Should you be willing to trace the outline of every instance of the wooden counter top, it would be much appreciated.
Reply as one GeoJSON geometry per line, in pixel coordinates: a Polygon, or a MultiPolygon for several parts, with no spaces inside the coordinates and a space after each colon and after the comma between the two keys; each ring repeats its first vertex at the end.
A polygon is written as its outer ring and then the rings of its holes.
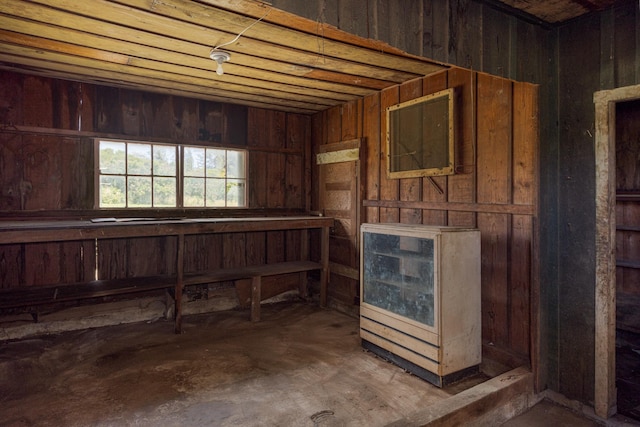
{"type": "Polygon", "coordinates": [[[238,232],[269,231],[288,229],[303,229],[329,227],[333,226],[333,218],[316,216],[284,216],[282,217],[249,217],[227,218],[172,218],[168,219],[130,218],[111,219],[99,218],[92,220],[0,221],[0,244],[64,241],[104,238],[147,237],[156,236],[238,232]]]}

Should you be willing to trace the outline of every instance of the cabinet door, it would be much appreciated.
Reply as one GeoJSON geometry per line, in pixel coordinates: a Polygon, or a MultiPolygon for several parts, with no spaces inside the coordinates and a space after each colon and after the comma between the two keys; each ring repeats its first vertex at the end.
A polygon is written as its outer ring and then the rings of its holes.
{"type": "Polygon", "coordinates": [[[430,238],[422,238],[407,236],[363,232],[363,289],[362,302],[430,327],[436,327],[436,309],[434,295],[435,272],[434,267],[434,250],[435,240],[430,238]]]}

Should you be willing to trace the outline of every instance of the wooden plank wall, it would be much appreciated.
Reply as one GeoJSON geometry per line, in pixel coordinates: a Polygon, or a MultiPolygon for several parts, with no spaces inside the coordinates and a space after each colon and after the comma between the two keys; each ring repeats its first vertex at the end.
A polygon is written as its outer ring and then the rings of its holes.
{"type": "MultiPolygon", "coordinates": [[[[540,368],[536,373],[538,391],[547,387],[590,405],[593,400],[594,356],[593,312],[595,256],[594,245],[595,221],[593,216],[594,182],[593,135],[594,111],[592,96],[595,91],[640,84],[640,14],[635,0],[618,1],[612,8],[570,21],[559,27],[552,27],[521,16],[513,16],[496,9],[494,3],[471,0],[407,0],[400,2],[392,0],[323,0],[300,2],[296,0],[273,0],[274,6],[368,37],[381,40],[406,51],[455,65],[516,80],[539,84],[540,118],[540,215],[539,220],[540,294],[532,296],[540,301],[539,338],[540,368]]],[[[376,162],[376,153],[371,153],[368,160],[376,162]]]]}
{"type": "MultiPolygon", "coordinates": [[[[555,198],[557,224],[549,222],[549,233],[557,233],[554,248],[558,260],[555,280],[549,281],[545,303],[548,308],[548,330],[549,387],[571,398],[589,403],[594,401],[594,359],[595,337],[594,333],[595,265],[595,179],[594,136],[595,111],[593,96],[595,91],[640,84],[640,13],[636,2],[623,1],[600,13],[588,15],[567,23],[558,29],[558,108],[559,137],[552,164],[557,164],[557,175],[553,176],[550,168],[545,168],[543,172],[554,179],[548,183],[555,198]]],[[[554,204],[542,202],[541,209],[554,204]]]]}
{"type": "MultiPolygon", "coordinates": [[[[228,211],[180,210],[136,211],[129,216],[181,216],[260,215],[308,211],[310,203],[309,144],[311,119],[306,116],[143,92],[84,84],[7,72],[0,72],[0,218],[34,218],[49,217],[82,218],[118,216],[118,212],[93,210],[93,137],[209,145],[219,144],[247,148],[249,152],[249,209],[228,211]]],[[[0,246],[0,288],[52,284],[93,280],[97,266],[100,279],[175,273],[175,237],[120,239],[74,242],[0,246]]],[[[301,237],[298,231],[224,235],[186,236],[185,241],[186,272],[221,267],[297,259],[300,254],[301,237]]]]}
{"type": "MultiPolygon", "coordinates": [[[[326,144],[339,142],[346,128],[350,138],[361,137],[365,140],[367,156],[363,222],[391,222],[478,227],[482,232],[482,331],[485,355],[511,366],[530,364],[531,344],[532,293],[537,292],[534,273],[534,240],[537,210],[538,157],[537,86],[462,69],[455,69],[393,87],[355,103],[314,116],[314,144],[326,144]],[[456,175],[432,178],[388,179],[386,175],[385,107],[450,87],[456,88],[456,128],[456,175]],[[352,123],[355,116],[360,124],[352,123]]],[[[336,288],[332,280],[329,292],[330,297],[339,299],[346,293],[336,288]]]]}

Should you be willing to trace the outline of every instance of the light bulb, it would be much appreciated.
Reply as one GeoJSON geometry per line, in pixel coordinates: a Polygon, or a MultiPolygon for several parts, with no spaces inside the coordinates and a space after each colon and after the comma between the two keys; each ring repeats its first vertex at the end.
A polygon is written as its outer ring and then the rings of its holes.
{"type": "Polygon", "coordinates": [[[224,51],[220,51],[213,49],[210,54],[210,58],[216,62],[217,66],[216,73],[220,76],[224,75],[223,63],[230,60],[230,53],[224,51]]]}

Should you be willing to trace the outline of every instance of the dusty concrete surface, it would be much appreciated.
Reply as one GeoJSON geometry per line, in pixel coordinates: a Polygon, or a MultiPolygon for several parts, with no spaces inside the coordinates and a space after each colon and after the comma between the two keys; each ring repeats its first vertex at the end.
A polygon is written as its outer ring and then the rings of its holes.
{"type": "Polygon", "coordinates": [[[359,345],[357,320],[332,310],[321,310],[312,305],[285,303],[263,307],[263,322],[249,323],[246,311],[230,311],[185,317],[183,335],[173,335],[173,324],[167,321],[131,324],[69,332],[0,344],[0,425],[8,426],[381,426],[448,397],[449,392],[437,388],[362,350],[359,345]]]}

